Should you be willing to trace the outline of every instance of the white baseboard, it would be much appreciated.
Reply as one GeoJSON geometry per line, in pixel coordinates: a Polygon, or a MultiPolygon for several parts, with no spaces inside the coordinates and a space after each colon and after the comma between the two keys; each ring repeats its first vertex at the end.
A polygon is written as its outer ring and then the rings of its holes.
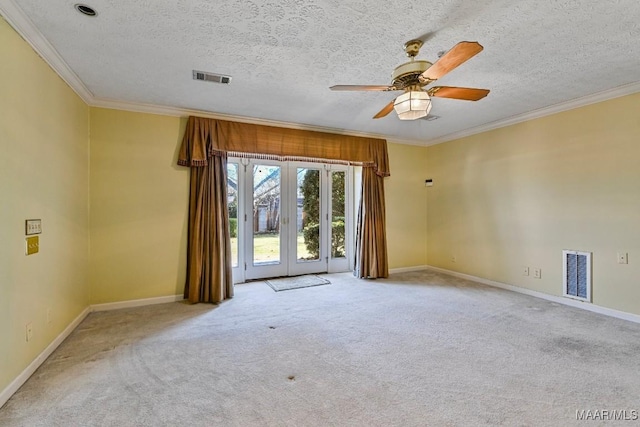
{"type": "Polygon", "coordinates": [[[30,377],[38,368],[57,348],[75,329],[86,317],[91,312],[91,308],[87,307],[44,349],[27,367],[24,371],[17,376],[0,394],[0,409],[9,399],[30,377]]]}
{"type": "Polygon", "coordinates": [[[425,270],[431,267],[427,265],[422,265],[420,266],[405,267],[390,269],[389,272],[391,274],[395,274],[409,272],[425,270]]]}
{"type": "Polygon", "coordinates": [[[548,294],[528,289],[491,280],[454,271],[432,266],[427,266],[424,268],[461,278],[481,283],[489,286],[501,288],[515,292],[532,296],[565,305],[586,310],[600,314],[633,322],[640,323],[640,315],[621,311],[596,305],[591,303],[563,297],[548,294]]]}
{"type": "Polygon", "coordinates": [[[0,409],[10,398],[30,377],[38,368],[76,328],[86,317],[90,313],[94,311],[103,311],[165,303],[180,301],[184,299],[183,295],[172,295],[168,296],[109,303],[91,305],[84,309],[58,336],[30,363],[28,367],[13,380],[0,394],[0,409]]]}
{"type": "Polygon", "coordinates": [[[181,293],[180,295],[172,295],[160,297],[132,300],[109,303],[95,304],[91,306],[91,311],[105,311],[125,308],[138,307],[142,306],[166,303],[181,301],[185,298],[181,293]]]}

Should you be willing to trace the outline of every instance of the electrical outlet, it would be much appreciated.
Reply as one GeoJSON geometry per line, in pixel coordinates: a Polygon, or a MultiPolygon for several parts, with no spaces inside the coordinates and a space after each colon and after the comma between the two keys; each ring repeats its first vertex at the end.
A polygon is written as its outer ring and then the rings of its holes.
{"type": "Polygon", "coordinates": [[[628,254],[625,252],[618,252],[617,255],[617,260],[618,264],[628,264],[628,254]]]}
{"type": "Polygon", "coordinates": [[[51,309],[49,308],[47,308],[46,315],[46,322],[47,324],[51,324],[51,309]]]}
{"type": "Polygon", "coordinates": [[[33,335],[33,329],[32,324],[30,321],[28,324],[27,322],[25,329],[26,329],[25,333],[26,331],[25,339],[26,337],[26,342],[28,342],[32,339],[33,335]]]}
{"type": "Polygon", "coordinates": [[[451,256],[451,261],[452,263],[456,263],[456,256],[454,255],[451,256]]]}
{"type": "Polygon", "coordinates": [[[527,266],[523,266],[522,268],[522,272],[523,276],[529,276],[530,274],[529,267],[527,266]]]}
{"type": "Polygon", "coordinates": [[[533,271],[533,277],[537,279],[541,279],[541,269],[539,268],[534,268],[533,271]]]}

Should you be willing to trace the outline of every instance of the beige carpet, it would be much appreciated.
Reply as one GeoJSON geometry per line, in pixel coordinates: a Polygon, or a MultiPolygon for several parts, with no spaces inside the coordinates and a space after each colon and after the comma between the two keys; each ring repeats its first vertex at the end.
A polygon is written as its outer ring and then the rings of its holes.
{"type": "Polygon", "coordinates": [[[91,314],[0,411],[0,426],[502,426],[633,425],[637,422],[576,421],[576,410],[640,410],[640,325],[430,272],[416,272],[392,276],[389,280],[361,281],[347,274],[331,275],[332,285],[306,288],[293,292],[274,292],[262,282],[236,286],[236,297],[218,306],[175,303],[91,314]]]}

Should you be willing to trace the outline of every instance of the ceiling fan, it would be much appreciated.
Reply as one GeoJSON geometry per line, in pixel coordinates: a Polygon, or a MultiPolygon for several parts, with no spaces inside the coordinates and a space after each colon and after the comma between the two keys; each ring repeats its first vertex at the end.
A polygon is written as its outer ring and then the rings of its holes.
{"type": "Polygon", "coordinates": [[[486,89],[444,86],[436,86],[426,89],[425,87],[445,75],[483,50],[482,46],[477,42],[461,41],[445,53],[434,63],[423,60],[414,60],[423,44],[422,40],[414,39],[404,44],[404,49],[410,61],[396,67],[392,73],[392,84],[387,86],[363,85],[335,85],[329,88],[336,91],[405,91],[402,95],[398,96],[372,118],[376,119],[384,117],[395,109],[400,120],[413,120],[427,116],[431,109],[431,97],[438,97],[463,100],[477,101],[485,97],[490,91],[486,89]]]}

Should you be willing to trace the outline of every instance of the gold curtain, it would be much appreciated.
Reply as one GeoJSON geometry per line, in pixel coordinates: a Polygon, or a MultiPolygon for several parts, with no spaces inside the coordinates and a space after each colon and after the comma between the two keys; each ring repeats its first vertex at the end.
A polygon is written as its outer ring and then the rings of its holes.
{"type": "Polygon", "coordinates": [[[231,255],[230,230],[227,209],[227,158],[225,153],[212,156],[207,160],[208,164],[191,168],[187,258],[187,276],[185,284],[184,296],[190,303],[205,302],[217,303],[233,296],[232,268],[230,263],[231,255]]]}
{"type": "Polygon", "coordinates": [[[190,119],[184,136],[178,163],[191,168],[190,175],[189,214],[187,252],[187,274],[185,282],[184,296],[190,303],[205,302],[217,303],[233,296],[233,288],[231,264],[231,250],[229,224],[227,209],[227,183],[226,153],[217,151],[212,148],[214,127],[207,121],[192,122],[190,119]]]}
{"type": "Polygon", "coordinates": [[[361,278],[375,278],[388,277],[388,266],[387,257],[385,203],[383,178],[375,174],[371,168],[362,168],[362,184],[356,232],[356,258],[354,275],[361,278]]]}
{"type": "Polygon", "coordinates": [[[185,285],[185,297],[191,302],[218,302],[233,296],[231,269],[230,242],[226,192],[227,176],[226,164],[227,152],[236,155],[266,155],[283,160],[314,159],[343,162],[363,166],[362,197],[358,219],[358,240],[356,244],[356,274],[360,277],[388,277],[385,227],[383,178],[390,175],[386,140],[351,136],[201,118],[191,116],[188,121],[177,164],[191,168],[189,228],[187,258],[187,277],[185,285]]]}

